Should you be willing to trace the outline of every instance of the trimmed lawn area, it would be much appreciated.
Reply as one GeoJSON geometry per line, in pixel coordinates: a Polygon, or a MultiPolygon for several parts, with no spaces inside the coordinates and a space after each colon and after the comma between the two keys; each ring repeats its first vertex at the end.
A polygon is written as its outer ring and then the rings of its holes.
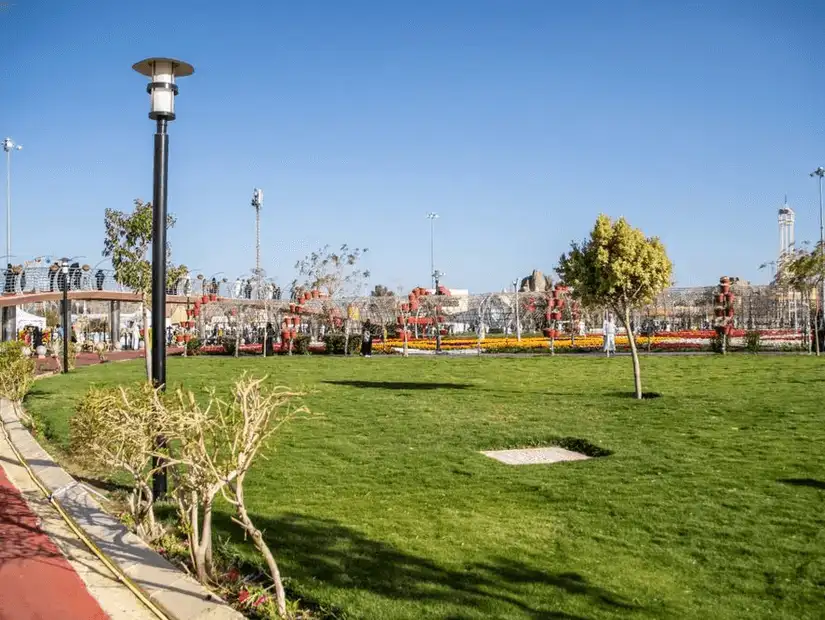
{"type": "MultiPolygon", "coordinates": [[[[825,609],[825,360],[805,356],[643,357],[643,387],[662,396],[640,402],[633,401],[630,358],[353,358],[169,358],[170,387],[179,382],[194,390],[213,385],[226,388],[241,370],[270,375],[274,382],[310,390],[305,402],[318,417],[294,422],[277,439],[270,459],[260,461],[248,480],[249,511],[270,540],[292,595],[321,605],[339,618],[389,619],[712,618],[823,618],[825,609]],[[508,466],[480,454],[479,450],[548,444],[561,437],[576,437],[613,452],[609,457],[551,465],[508,466]]],[[[73,405],[91,383],[112,384],[140,379],[144,368],[141,361],[91,367],[37,382],[25,403],[54,447],[65,446],[73,405]]],[[[221,506],[217,524],[221,533],[244,545],[221,506]]]]}

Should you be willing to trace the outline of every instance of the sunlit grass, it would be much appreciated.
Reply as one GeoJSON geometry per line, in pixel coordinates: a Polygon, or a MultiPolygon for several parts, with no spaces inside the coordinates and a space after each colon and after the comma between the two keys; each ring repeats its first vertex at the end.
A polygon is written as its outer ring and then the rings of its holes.
{"type": "MultiPolygon", "coordinates": [[[[661,393],[661,398],[639,402],[627,397],[632,387],[629,359],[528,358],[508,359],[374,358],[370,360],[315,357],[169,359],[168,377],[193,389],[208,386],[227,387],[242,369],[269,375],[278,383],[309,388],[306,404],[321,417],[293,423],[275,444],[276,451],[258,464],[249,481],[250,507],[281,561],[291,592],[352,618],[408,619],[661,617],[666,618],[822,618],[825,607],[825,362],[803,356],[728,356],[643,358],[645,390],[661,393]],[[578,437],[613,452],[612,456],[576,463],[511,467],[480,455],[478,450],[547,443],[558,437],[578,437]]],[[[26,404],[54,445],[65,445],[73,405],[89,384],[138,380],[144,368],[137,362],[99,366],[38,382],[26,404]]],[[[243,544],[223,512],[218,529],[243,544]]]]}

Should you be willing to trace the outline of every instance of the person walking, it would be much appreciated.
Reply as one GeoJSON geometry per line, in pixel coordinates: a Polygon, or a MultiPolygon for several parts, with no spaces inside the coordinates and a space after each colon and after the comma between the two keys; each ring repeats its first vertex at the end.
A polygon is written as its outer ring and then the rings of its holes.
{"type": "Polygon", "coordinates": [[[608,313],[603,324],[604,350],[608,358],[611,353],[615,353],[616,349],[615,345],[616,325],[612,313],[608,313]]]}
{"type": "Polygon", "coordinates": [[[367,320],[364,325],[362,335],[361,355],[367,358],[371,357],[372,345],[372,335],[371,324],[369,320],[367,320]]]}

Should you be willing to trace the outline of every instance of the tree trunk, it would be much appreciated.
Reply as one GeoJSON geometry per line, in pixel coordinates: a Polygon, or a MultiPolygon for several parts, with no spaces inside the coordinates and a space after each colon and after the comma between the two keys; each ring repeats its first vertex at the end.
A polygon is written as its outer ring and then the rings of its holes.
{"type": "Polygon", "coordinates": [[[196,554],[196,569],[198,578],[202,583],[206,583],[212,575],[212,547],[211,543],[212,537],[212,510],[213,498],[208,495],[205,495],[202,502],[203,516],[200,539],[196,554]]]}
{"type": "Polygon", "coordinates": [[[344,329],[345,345],[345,350],[344,355],[347,356],[349,355],[349,318],[345,318],[343,325],[344,329]]]}
{"type": "Polygon", "coordinates": [[[274,585],[277,611],[280,617],[286,617],[286,604],[285,593],[279,569],[272,553],[259,530],[255,527],[248,514],[245,506],[243,488],[244,474],[238,476],[234,486],[236,501],[236,509],[238,516],[235,520],[251,538],[255,546],[264,557],[274,585]]]}
{"type": "Polygon", "coordinates": [[[191,505],[189,508],[189,521],[187,534],[190,542],[190,558],[196,570],[198,566],[197,557],[197,550],[200,545],[198,515],[199,511],[198,509],[197,492],[191,491],[191,505]]]}
{"type": "Polygon", "coordinates": [[[818,308],[815,308],[814,313],[814,335],[813,335],[815,346],[815,350],[816,356],[820,356],[821,353],[820,348],[819,322],[819,313],[818,308]]]}
{"type": "Polygon", "coordinates": [[[635,399],[642,399],[642,389],[640,367],[638,352],[635,340],[635,336],[630,325],[630,314],[629,309],[625,308],[624,312],[620,314],[624,323],[628,337],[631,353],[634,375],[635,399]]]}
{"type": "Polygon", "coordinates": [[[151,381],[152,377],[151,354],[150,349],[149,326],[149,312],[146,304],[143,300],[140,305],[140,312],[143,318],[144,346],[144,354],[147,377],[147,381],[151,381]]]}
{"type": "Polygon", "coordinates": [[[235,348],[234,355],[237,359],[239,356],[240,341],[241,327],[241,308],[242,307],[238,306],[237,311],[237,319],[235,341],[235,348]]]}

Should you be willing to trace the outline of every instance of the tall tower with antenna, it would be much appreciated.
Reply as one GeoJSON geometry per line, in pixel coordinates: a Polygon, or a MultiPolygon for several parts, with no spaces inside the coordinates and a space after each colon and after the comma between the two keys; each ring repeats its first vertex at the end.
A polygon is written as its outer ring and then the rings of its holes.
{"type": "Polygon", "coordinates": [[[263,190],[256,187],[253,191],[252,205],[255,210],[256,216],[256,257],[255,276],[256,280],[257,298],[261,299],[263,295],[262,279],[263,275],[261,264],[260,231],[260,215],[263,202],[263,190]]]}
{"type": "Polygon", "coordinates": [[[788,205],[786,195],[784,205],[778,211],[778,219],[780,239],[779,259],[781,260],[794,251],[795,247],[795,212],[788,205]]]}

